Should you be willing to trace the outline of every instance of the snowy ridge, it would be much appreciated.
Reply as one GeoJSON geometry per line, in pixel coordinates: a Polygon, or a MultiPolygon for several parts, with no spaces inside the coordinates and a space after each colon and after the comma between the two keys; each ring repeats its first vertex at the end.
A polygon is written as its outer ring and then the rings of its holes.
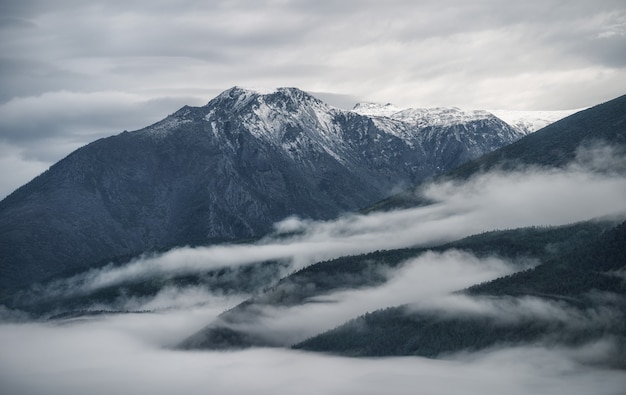
{"type": "Polygon", "coordinates": [[[532,133],[568,116],[580,111],[584,110],[584,108],[579,109],[555,111],[526,111],[504,110],[490,110],[488,111],[525,134],[532,133]]]}
{"type": "MultiPolygon", "coordinates": [[[[360,102],[350,111],[342,110],[331,106],[309,94],[296,88],[274,88],[270,89],[246,88],[236,86],[221,93],[207,104],[204,120],[210,123],[211,129],[216,136],[220,133],[215,119],[224,115],[215,111],[219,108],[228,108],[231,114],[238,117],[249,131],[256,137],[280,146],[291,155],[298,155],[296,151],[304,147],[322,149],[338,160],[344,157],[342,152],[346,150],[340,126],[335,123],[336,117],[355,115],[367,117],[380,129],[389,135],[400,138],[407,146],[414,147],[418,144],[419,135],[422,130],[432,127],[447,128],[469,124],[473,122],[492,122],[497,119],[511,126],[519,138],[542,128],[583,109],[556,111],[464,110],[457,107],[407,108],[398,107],[390,103],[384,104],[369,102],[360,102]],[[294,139],[285,139],[285,135],[295,128],[303,132],[304,136],[298,136],[294,139]]],[[[190,122],[193,117],[197,115],[194,108],[186,106],[164,120],[147,128],[154,137],[161,138],[185,123],[190,122]]]]}
{"type": "MultiPolygon", "coordinates": [[[[431,126],[449,126],[481,120],[486,120],[494,116],[505,122],[515,129],[522,135],[532,133],[574,113],[584,110],[584,108],[570,110],[548,111],[487,110],[465,110],[455,107],[413,108],[401,108],[390,103],[384,104],[369,102],[362,102],[356,104],[352,111],[358,114],[373,117],[375,122],[382,127],[388,126],[392,124],[388,119],[402,122],[418,128],[425,128],[431,126]],[[383,121],[379,118],[389,118],[383,121]]],[[[400,133],[397,135],[406,137],[406,133],[400,133]]]]}
{"type": "Polygon", "coordinates": [[[466,111],[456,107],[415,108],[404,108],[398,107],[390,103],[384,104],[379,104],[370,102],[356,103],[352,111],[362,115],[377,117],[385,117],[404,122],[416,127],[443,126],[466,123],[478,120],[488,119],[493,116],[491,113],[482,110],[466,111]]]}
{"type": "Polygon", "coordinates": [[[223,92],[203,107],[185,107],[161,122],[150,127],[146,131],[156,137],[162,137],[173,131],[191,130],[208,132],[233,154],[242,151],[242,134],[248,134],[259,142],[278,148],[294,161],[308,168],[318,166],[318,158],[325,156],[349,169],[362,167],[361,161],[373,161],[390,169],[400,166],[407,174],[415,174],[416,179],[441,170],[439,161],[444,161],[448,164],[461,163],[521,138],[524,134],[487,111],[465,111],[455,107],[444,107],[415,109],[398,107],[391,104],[360,103],[351,111],[335,108],[297,88],[279,88],[263,91],[234,87],[223,92]],[[417,152],[420,157],[412,158],[417,152]]]}
{"type": "Polygon", "coordinates": [[[398,112],[405,110],[405,108],[401,108],[394,105],[390,103],[384,104],[375,103],[371,102],[358,102],[354,107],[352,111],[357,113],[361,115],[372,116],[378,116],[389,117],[398,112]]]}
{"type": "Polygon", "coordinates": [[[449,126],[457,124],[463,124],[479,120],[485,120],[494,116],[486,111],[479,110],[469,111],[465,111],[455,107],[436,107],[438,108],[407,109],[392,115],[392,118],[420,127],[437,126],[449,126]]]}
{"type": "Polygon", "coordinates": [[[323,150],[341,163],[343,159],[339,126],[333,123],[334,116],[341,111],[330,106],[316,98],[296,88],[279,88],[263,93],[257,90],[235,87],[224,92],[208,104],[210,111],[205,115],[205,120],[210,122],[215,132],[216,118],[220,116],[214,109],[220,106],[227,106],[249,132],[257,138],[280,147],[296,161],[303,156],[303,151],[316,151],[323,150]],[[293,130],[298,130],[298,134],[294,135],[293,130]]]}

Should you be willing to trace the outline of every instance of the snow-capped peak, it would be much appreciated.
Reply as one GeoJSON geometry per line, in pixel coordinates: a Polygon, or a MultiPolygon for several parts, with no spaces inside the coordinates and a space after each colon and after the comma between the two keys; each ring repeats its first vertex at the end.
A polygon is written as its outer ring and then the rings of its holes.
{"type": "Polygon", "coordinates": [[[489,118],[494,116],[486,111],[478,110],[472,110],[466,111],[456,107],[437,107],[433,108],[409,108],[396,113],[391,116],[394,119],[400,120],[407,123],[423,127],[430,126],[445,126],[470,122],[489,118]]]}
{"type": "Polygon", "coordinates": [[[435,126],[443,126],[455,124],[459,124],[493,117],[493,115],[487,111],[477,110],[468,111],[453,107],[417,108],[404,108],[398,107],[390,103],[385,104],[381,104],[369,102],[363,102],[357,104],[352,111],[365,116],[384,117],[403,122],[412,125],[420,127],[435,126]]]}
{"type": "Polygon", "coordinates": [[[532,133],[549,125],[561,119],[580,111],[584,110],[584,108],[579,109],[552,111],[534,111],[512,110],[490,110],[488,111],[525,134],[532,133]]]}
{"type": "Polygon", "coordinates": [[[383,116],[388,117],[405,109],[396,106],[390,103],[384,104],[375,103],[371,102],[358,102],[354,107],[352,111],[362,115],[373,116],[383,116]]]}

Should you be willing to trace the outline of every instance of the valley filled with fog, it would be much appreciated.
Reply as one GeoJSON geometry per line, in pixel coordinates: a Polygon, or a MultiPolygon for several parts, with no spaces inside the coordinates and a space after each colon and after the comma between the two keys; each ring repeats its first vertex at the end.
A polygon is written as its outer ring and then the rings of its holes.
{"type": "MultiPolygon", "coordinates": [[[[617,394],[626,387],[626,374],[605,364],[607,357],[614,357],[620,346],[611,336],[574,346],[557,345],[542,341],[528,344],[499,344],[482,350],[451,353],[434,360],[420,357],[351,358],[279,348],[262,347],[243,350],[219,351],[177,349],[179,343],[255,293],[215,290],[200,286],[169,286],[150,297],[118,299],[112,304],[95,304],[88,309],[126,311],[118,314],[85,315],[67,319],[31,320],[27,314],[4,308],[0,328],[0,380],[7,393],[37,394],[126,393],[167,394],[184,387],[186,393],[244,394],[318,393],[472,393],[617,394]]],[[[565,168],[525,168],[481,174],[464,181],[444,181],[423,186],[423,193],[433,204],[405,210],[345,215],[334,221],[312,221],[291,217],[275,225],[275,233],[253,243],[175,249],[164,253],[138,257],[123,265],[109,265],[54,282],[38,290],[39,296],[86,293],[127,281],[197,273],[212,269],[242,267],[272,260],[283,262],[281,267],[264,277],[272,282],[318,261],[381,250],[408,247],[429,247],[486,231],[531,226],[556,226],[596,218],[618,222],[626,217],[626,185],[624,157],[608,147],[579,150],[578,159],[565,168]]],[[[462,250],[450,249],[438,252],[427,251],[394,267],[379,267],[383,282],[353,289],[337,289],[292,306],[264,306],[252,322],[241,321],[239,327],[273,340],[277,346],[288,347],[370,311],[403,304],[416,311],[436,311],[443,315],[476,314],[511,322],[520,319],[556,321],[579,327],[610,322],[612,311],[599,309],[573,310],[560,303],[527,296],[501,298],[460,295],[456,291],[538,265],[537,260],[520,258],[512,260],[496,256],[478,256],[462,250]]]]}
{"type": "Polygon", "coordinates": [[[1,363],[0,380],[6,393],[65,395],[90,393],[95,394],[125,393],[144,394],[168,394],[184,388],[186,394],[246,394],[376,394],[385,393],[408,394],[420,393],[441,394],[457,393],[472,394],[496,393],[525,394],[530,393],[555,394],[620,394],[626,384],[624,371],[593,367],[594,361],[612,346],[609,342],[600,342],[579,348],[505,347],[474,353],[464,353],[437,360],[414,357],[371,359],[346,358],[280,349],[257,349],[227,352],[194,352],[170,350],[167,346],[228,306],[227,301],[217,299],[205,307],[154,313],[111,316],[49,324],[3,324],[0,328],[1,363]]]}

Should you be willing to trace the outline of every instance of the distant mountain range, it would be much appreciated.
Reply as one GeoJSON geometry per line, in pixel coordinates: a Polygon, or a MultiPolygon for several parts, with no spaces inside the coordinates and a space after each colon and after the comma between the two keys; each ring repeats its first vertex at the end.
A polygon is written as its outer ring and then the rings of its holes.
{"type": "Polygon", "coordinates": [[[490,110],[488,111],[525,134],[529,134],[545,127],[559,120],[585,109],[584,107],[579,109],[572,110],[538,111],[525,111],[521,110],[517,111],[513,110],[490,110]]]}
{"type": "MultiPolygon", "coordinates": [[[[626,105],[626,95],[610,101],[576,113],[550,125],[515,142],[451,170],[445,177],[466,179],[473,175],[493,169],[508,170],[530,166],[536,166],[561,167],[574,161],[582,149],[593,149],[600,145],[608,144],[622,157],[626,156],[625,118],[624,113],[626,105]]],[[[407,190],[382,201],[370,208],[370,210],[388,210],[411,207],[423,204],[424,200],[422,196],[419,184],[416,188],[407,190]]]]}
{"type": "Polygon", "coordinates": [[[574,113],[584,110],[584,108],[572,110],[534,111],[528,110],[482,110],[464,111],[456,107],[412,108],[402,108],[389,103],[383,104],[368,102],[356,103],[353,111],[363,115],[395,119],[405,121],[422,126],[428,126],[452,123],[461,123],[487,116],[494,115],[504,121],[524,135],[530,134],[574,113]]]}
{"type": "Polygon", "coordinates": [[[359,105],[355,111],[339,111],[297,88],[281,88],[265,94],[236,87],[224,92],[202,107],[184,107],[160,122],[140,130],[98,140],[74,152],[0,202],[0,289],[16,288],[57,275],[81,270],[113,261],[124,261],[144,252],[165,250],[175,246],[206,244],[261,237],[271,230],[274,223],[291,215],[317,219],[327,219],[368,206],[400,190],[518,140],[524,134],[487,112],[464,112],[458,109],[405,110],[390,116],[372,116],[359,105]]]}

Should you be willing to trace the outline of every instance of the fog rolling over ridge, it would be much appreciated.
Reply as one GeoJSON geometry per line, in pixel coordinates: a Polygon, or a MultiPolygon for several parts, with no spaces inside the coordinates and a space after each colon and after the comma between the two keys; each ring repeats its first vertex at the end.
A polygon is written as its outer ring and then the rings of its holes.
{"type": "Polygon", "coordinates": [[[608,345],[600,343],[584,347],[547,349],[539,347],[504,348],[482,353],[465,354],[442,361],[417,358],[358,359],[344,358],[274,349],[259,349],[226,353],[170,351],[159,347],[159,337],[176,332],[183,323],[177,316],[164,314],[151,316],[121,316],[61,325],[0,325],[0,341],[4,352],[0,356],[0,375],[4,389],[13,393],[67,395],[90,393],[97,394],[149,392],[155,394],[168,394],[184,388],[187,394],[217,393],[238,395],[244,393],[268,394],[297,393],[378,394],[388,392],[399,394],[432,393],[453,393],[476,394],[503,392],[514,394],[528,394],[540,391],[544,394],[619,394],[626,383],[623,371],[582,368],[577,361],[587,360],[604,351],[608,345]]]}
{"type": "Polygon", "coordinates": [[[626,161],[622,155],[613,155],[611,147],[599,150],[593,146],[598,158],[590,159],[588,149],[580,149],[580,159],[564,169],[544,169],[531,167],[525,171],[503,172],[497,171],[479,175],[466,181],[429,184],[423,190],[424,196],[435,203],[428,206],[388,212],[376,212],[365,215],[347,215],[333,221],[318,222],[291,218],[276,224],[276,236],[263,239],[257,243],[187,248],[180,248],[152,257],[141,257],[119,267],[95,269],[78,277],[83,287],[94,289],[142,277],[202,272],[211,269],[241,265],[270,260],[285,259],[291,261],[291,270],[296,270],[316,262],[345,255],[358,254],[378,250],[438,244],[485,231],[530,226],[561,225],[605,216],[619,218],[626,216],[626,161]],[[605,169],[590,168],[597,162],[604,162],[605,169]],[[620,169],[618,174],[603,172],[607,169],[620,169]]]}

